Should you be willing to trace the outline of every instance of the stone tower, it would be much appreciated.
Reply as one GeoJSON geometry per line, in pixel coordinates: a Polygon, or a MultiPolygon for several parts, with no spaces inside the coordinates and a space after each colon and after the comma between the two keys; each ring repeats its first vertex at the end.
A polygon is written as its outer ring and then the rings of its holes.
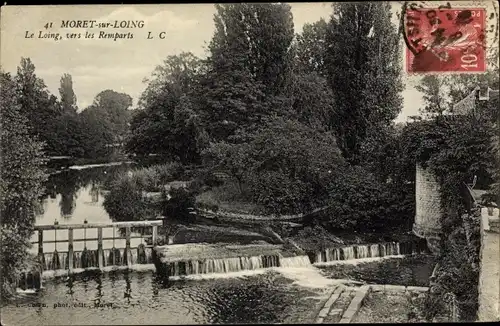
{"type": "Polygon", "coordinates": [[[417,163],[416,170],[416,210],[415,221],[413,227],[413,231],[416,236],[426,239],[430,250],[436,254],[439,250],[439,244],[441,229],[441,218],[442,214],[441,209],[440,187],[434,174],[417,163]]]}

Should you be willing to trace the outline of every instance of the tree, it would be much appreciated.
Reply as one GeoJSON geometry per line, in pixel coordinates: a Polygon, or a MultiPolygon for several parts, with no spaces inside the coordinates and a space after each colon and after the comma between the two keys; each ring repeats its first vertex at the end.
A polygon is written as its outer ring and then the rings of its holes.
{"type": "Polygon", "coordinates": [[[264,85],[266,94],[275,95],[281,94],[285,88],[290,71],[292,60],[291,44],[294,36],[293,31],[293,19],[290,6],[286,4],[249,4],[216,4],[215,27],[216,31],[209,47],[210,53],[210,59],[215,69],[224,67],[227,62],[233,62],[232,68],[236,70],[246,70],[258,81],[264,85]],[[217,66],[222,63],[222,67],[217,66]]]}
{"type": "Polygon", "coordinates": [[[72,114],[77,112],[77,99],[73,89],[73,85],[72,76],[69,74],[64,74],[61,78],[59,92],[61,100],[61,104],[63,112],[68,113],[72,113],[72,114]]]}
{"type": "Polygon", "coordinates": [[[245,184],[249,189],[255,202],[265,207],[268,213],[279,214],[306,212],[322,204],[328,195],[327,187],[336,173],[343,167],[343,161],[337,148],[334,137],[331,133],[319,131],[293,120],[289,120],[282,118],[270,118],[265,120],[260,129],[249,136],[247,141],[242,143],[214,143],[207,152],[215,160],[217,168],[222,168],[237,180],[240,185],[245,184]]]}
{"type": "Polygon", "coordinates": [[[361,145],[367,135],[367,130],[371,125],[374,130],[380,125],[386,125],[396,118],[402,107],[402,91],[399,38],[396,27],[391,23],[391,15],[390,3],[339,3],[333,5],[334,12],[328,25],[326,63],[328,70],[328,80],[334,96],[336,109],[335,122],[335,129],[339,146],[344,156],[350,162],[357,165],[360,161],[359,156],[361,145]]]}
{"type": "Polygon", "coordinates": [[[291,89],[289,97],[291,101],[291,107],[288,116],[301,122],[310,127],[326,131],[332,129],[333,120],[335,117],[335,109],[333,95],[326,79],[321,77],[318,73],[313,72],[309,73],[293,74],[291,89]]]}
{"type": "Polygon", "coordinates": [[[107,89],[97,94],[92,105],[85,110],[93,110],[100,111],[108,122],[116,140],[121,141],[126,135],[130,118],[130,113],[129,109],[132,105],[132,98],[127,94],[107,89]]]}
{"type": "Polygon", "coordinates": [[[47,144],[47,152],[50,154],[56,154],[58,150],[51,145],[52,141],[52,135],[49,126],[53,120],[57,119],[61,113],[61,109],[56,97],[49,93],[43,80],[37,77],[35,73],[35,67],[29,58],[22,58],[21,63],[17,70],[17,74],[15,78],[16,88],[16,94],[17,100],[20,106],[20,113],[26,117],[30,132],[39,137],[39,139],[47,144]]]}
{"type": "Polygon", "coordinates": [[[202,94],[199,107],[204,109],[203,120],[207,122],[206,130],[215,141],[226,141],[240,129],[250,132],[260,124],[264,116],[279,112],[286,112],[286,96],[290,81],[292,58],[293,22],[289,4],[225,4],[216,6],[215,25],[215,33],[209,46],[210,55],[207,61],[207,73],[201,81],[202,94]]]}
{"type": "Polygon", "coordinates": [[[75,123],[79,123],[81,127],[71,134],[78,139],[77,142],[80,143],[85,157],[92,158],[100,158],[105,157],[111,153],[111,149],[109,145],[115,143],[117,136],[115,126],[110,122],[108,114],[102,109],[96,106],[91,106],[83,111],[78,115],[79,121],[75,123]]]}
{"type": "Polygon", "coordinates": [[[167,158],[180,161],[186,164],[197,163],[200,158],[199,153],[206,145],[206,137],[199,111],[197,97],[203,95],[198,86],[200,75],[204,69],[204,65],[202,61],[190,53],[180,53],[182,54],[167,57],[162,66],[156,67],[140,100],[141,109],[132,117],[131,128],[131,133],[126,145],[128,151],[140,155],[159,154],[167,158]]]}
{"type": "Polygon", "coordinates": [[[419,92],[423,93],[423,99],[426,106],[419,111],[425,115],[441,115],[449,109],[449,104],[446,97],[446,84],[443,76],[430,75],[426,75],[421,79],[420,84],[415,87],[419,92]]]}
{"type": "Polygon", "coordinates": [[[327,47],[327,39],[326,41],[328,25],[324,19],[321,19],[313,24],[306,23],[301,34],[297,34],[296,39],[296,49],[295,64],[299,72],[315,72],[321,76],[326,77],[327,75],[327,68],[325,65],[325,59],[327,47]]]}
{"type": "Polygon", "coordinates": [[[254,80],[251,76],[248,71],[233,70],[230,64],[223,71],[219,66],[218,70],[213,70],[201,79],[201,86],[204,90],[204,94],[199,99],[199,107],[204,109],[201,113],[207,131],[212,139],[216,141],[227,141],[240,130],[253,131],[261,122],[263,117],[271,112],[271,99],[266,97],[263,84],[254,80]]]}
{"type": "Polygon", "coordinates": [[[22,113],[22,106],[17,103],[15,83],[9,74],[0,71],[0,120],[2,124],[1,131],[1,157],[0,164],[2,173],[0,175],[0,210],[2,218],[1,227],[2,244],[1,248],[2,288],[2,296],[12,294],[18,274],[26,261],[30,245],[29,239],[33,231],[33,226],[35,222],[35,210],[37,199],[43,194],[43,184],[46,179],[46,175],[43,168],[45,158],[42,150],[43,144],[30,134],[27,126],[28,122],[22,113]]]}

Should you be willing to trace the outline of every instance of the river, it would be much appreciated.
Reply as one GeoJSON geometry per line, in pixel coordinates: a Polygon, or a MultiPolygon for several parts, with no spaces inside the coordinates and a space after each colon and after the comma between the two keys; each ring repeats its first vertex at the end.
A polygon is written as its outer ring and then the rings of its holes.
{"type": "MultiPolygon", "coordinates": [[[[69,275],[65,273],[44,280],[42,290],[38,292],[23,291],[14,301],[2,306],[2,323],[6,325],[33,325],[150,324],[262,323],[309,323],[314,321],[327,292],[340,282],[336,277],[390,283],[395,281],[393,276],[387,277],[387,268],[374,262],[369,268],[336,267],[272,268],[225,274],[195,275],[166,281],[157,275],[153,265],[135,265],[133,270],[91,271],[69,275]]],[[[56,221],[60,224],[102,223],[113,222],[102,205],[105,193],[104,188],[116,174],[128,172],[130,165],[68,169],[52,175],[46,184],[47,192],[41,202],[42,209],[36,221],[37,225],[52,224],[56,221]]],[[[52,231],[44,231],[44,239],[52,240],[58,238],[57,251],[67,251],[67,230],[60,230],[57,234],[52,231]]],[[[75,250],[81,250],[83,245],[90,249],[96,249],[97,243],[76,244],[75,250]]],[[[399,265],[391,262],[388,268],[397,274],[399,265]]],[[[54,245],[45,244],[44,252],[51,253],[54,249],[54,245]]],[[[409,276],[400,282],[407,283],[416,278],[411,271],[409,276]]],[[[74,238],[83,238],[83,230],[75,231],[74,238]]],[[[112,230],[103,229],[104,237],[109,236],[112,230]]],[[[111,248],[114,244],[105,242],[104,247],[111,248]]],[[[36,243],[32,250],[37,253],[36,243]]],[[[37,234],[31,239],[36,242],[37,234]]]]}
{"type": "MultiPolygon", "coordinates": [[[[128,324],[169,324],[309,322],[319,301],[306,299],[304,303],[298,303],[303,298],[315,296],[319,299],[326,288],[324,282],[331,283],[312,269],[313,277],[300,275],[299,279],[307,280],[308,284],[304,286],[292,284],[292,279],[274,270],[251,271],[202,279],[184,279],[166,282],[161,280],[150,266],[144,266],[146,270],[100,272],[90,271],[69,276],[65,275],[44,280],[42,290],[37,293],[21,293],[17,299],[2,308],[2,322],[6,325],[128,324]],[[317,285],[313,285],[309,284],[314,277],[318,278],[317,285]]],[[[53,224],[56,220],[59,224],[81,224],[86,220],[90,223],[107,223],[113,221],[102,206],[105,192],[104,188],[117,173],[127,173],[131,165],[74,168],[51,175],[46,185],[46,193],[41,202],[42,209],[36,220],[37,225],[53,224]]],[[[44,239],[62,241],[56,244],[59,251],[67,251],[67,230],[60,230],[57,235],[52,231],[44,231],[44,239]]],[[[54,245],[44,244],[44,252],[53,252],[54,245]]],[[[97,243],[86,242],[86,247],[93,250],[97,243]]],[[[82,230],[75,230],[75,239],[83,236],[82,230]]],[[[104,237],[111,231],[104,229],[104,237]]],[[[36,233],[31,240],[37,242],[36,233]]],[[[37,252],[36,243],[31,250],[37,252]]],[[[109,242],[104,247],[112,247],[109,242]]]]}
{"type": "MultiPolygon", "coordinates": [[[[86,221],[90,223],[113,223],[112,219],[103,207],[106,186],[111,182],[116,175],[125,173],[132,168],[132,164],[123,164],[119,165],[97,166],[92,165],[84,166],[75,166],[51,175],[46,184],[46,192],[41,201],[41,209],[36,219],[36,225],[45,225],[57,223],[61,225],[68,224],[82,224],[86,221]]],[[[44,244],[44,252],[53,252],[56,245],[59,252],[67,251],[67,230],[44,231],[44,241],[58,240],[58,244],[48,243],[44,244]]],[[[74,239],[97,238],[97,229],[84,230],[79,228],[73,232],[74,239]]],[[[86,242],[75,242],[74,251],[81,251],[86,246],[91,251],[97,248],[97,241],[90,241],[86,242]]],[[[113,228],[104,228],[103,237],[113,237],[113,228]]],[[[108,240],[103,242],[104,249],[113,248],[113,241],[108,240]]],[[[124,238],[115,241],[116,247],[124,247],[124,238]]],[[[142,239],[132,239],[131,245],[136,247],[142,239]]],[[[35,232],[30,241],[36,242],[39,234],[35,232]]],[[[32,249],[33,253],[38,251],[36,244],[32,249]]]]}

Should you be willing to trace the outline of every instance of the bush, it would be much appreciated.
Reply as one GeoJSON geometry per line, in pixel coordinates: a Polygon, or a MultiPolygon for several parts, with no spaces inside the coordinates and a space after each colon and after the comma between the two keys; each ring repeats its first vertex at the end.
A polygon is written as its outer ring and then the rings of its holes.
{"type": "Polygon", "coordinates": [[[30,257],[28,251],[31,247],[29,239],[22,235],[18,227],[13,225],[3,225],[0,231],[2,242],[0,250],[2,259],[2,299],[12,296],[15,291],[14,284],[16,284],[17,279],[21,272],[29,267],[27,263],[30,257]]]}
{"type": "Polygon", "coordinates": [[[292,179],[280,171],[266,171],[254,176],[250,180],[249,187],[255,202],[265,207],[266,213],[275,214],[292,214],[300,212],[305,212],[311,209],[313,203],[309,200],[313,191],[313,185],[298,179],[292,179]]]}
{"type": "Polygon", "coordinates": [[[221,142],[212,144],[205,152],[206,159],[212,162],[216,168],[225,171],[237,182],[241,193],[245,192],[244,186],[248,186],[248,190],[252,195],[250,199],[256,204],[263,206],[266,214],[294,214],[308,211],[323,202],[328,197],[325,187],[329,172],[339,169],[344,163],[334,137],[331,132],[323,132],[297,121],[277,117],[264,120],[262,125],[258,130],[245,135],[246,143],[237,142],[233,143],[221,142]]]}
{"type": "Polygon", "coordinates": [[[219,208],[220,207],[216,204],[207,203],[203,202],[196,202],[196,208],[199,209],[204,210],[208,210],[214,212],[218,212],[219,208]]]}
{"type": "Polygon", "coordinates": [[[168,199],[166,192],[164,192],[162,204],[162,209],[163,215],[172,220],[183,222],[188,222],[193,221],[194,217],[191,213],[191,209],[195,207],[195,196],[192,192],[187,189],[183,188],[174,188],[169,191],[170,199],[168,199]]]}
{"type": "Polygon", "coordinates": [[[406,193],[400,186],[398,192],[394,191],[390,184],[384,184],[380,182],[373,176],[364,169],[357,167],[353,167],[341,174],[337,175],[334,181],[329,185],[330,197],[328,201],[329,209],[324,213],[320,214],[319,219],[326,228],[331,230],[340,229],[363,231],[373,231],[378,229],[385,228],[389,225],[400,225],[402,221],[411,221],[413,217],[414,204],[412,200],[413,196],[411,185],[406,193]]]}
{"type": "Polygon", "coordinates": [[[145,168],[137,169],[133,171],[131,177],[138,186],[145,191],[152,192],[157,192],[161,191],[163,185],[175,180],[181,176],[182,172],[182,166],[177,163],[169,163],[160,165],[155,165],[145,168]]]}
{"type": "Polygon", "coordinates": [[[139,182],[140,180],[136,178],[131,178],[127,175],[119,177],[116,181],[112,183],[110,191],[106,196],[103,205],[110,216],[113,220],[122,221],[128,221],[145,220],[156,216],[159,212],[158,207],[154,200],[145,196],[144,189],[145,189],[144,185],[139,182]]]}

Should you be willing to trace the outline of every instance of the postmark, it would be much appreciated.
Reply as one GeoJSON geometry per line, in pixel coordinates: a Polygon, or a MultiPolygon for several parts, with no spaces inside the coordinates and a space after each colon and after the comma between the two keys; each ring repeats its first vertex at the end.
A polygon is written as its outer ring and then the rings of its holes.
{"type": "Polygon", "coordinates": [[[408,73],[469,72],[486,72],[486,17],[487,13],[484,8],[452,8],[450,3],[434,8],[411,3],[404,6],[402,14],[403,35],[406,46],[406,69],[408,73]]]}

